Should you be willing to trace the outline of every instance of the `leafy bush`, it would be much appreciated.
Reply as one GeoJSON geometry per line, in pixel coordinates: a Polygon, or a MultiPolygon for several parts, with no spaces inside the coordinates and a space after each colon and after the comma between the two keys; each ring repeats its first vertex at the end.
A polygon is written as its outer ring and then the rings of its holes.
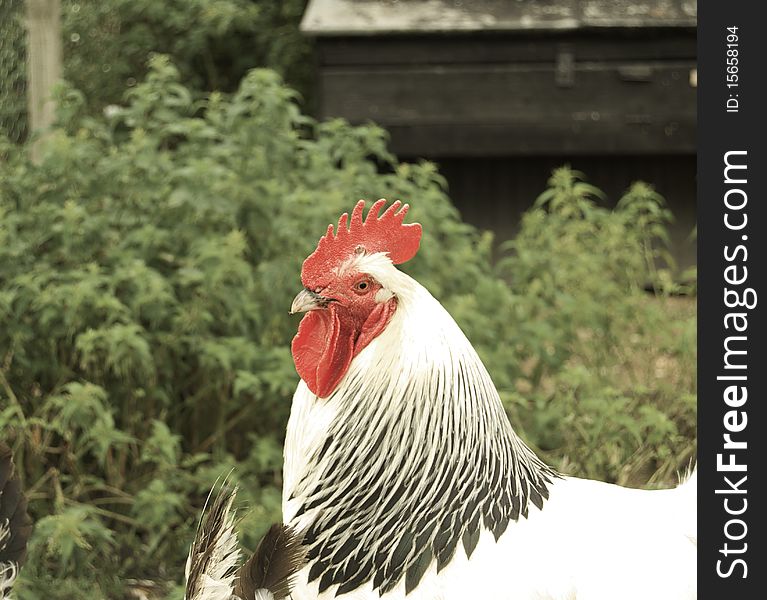
{"type": "Polygon", "coordinates": [[[306,94],[310,88],[311,44],[299,31],[298,26],[307,0],[167,0],[163,2],[152,0],[63,0],[62,5],[64,39],[65,77],[86,94],[91,107],[99,109],[107,104],[119,102],[125,90],[137,84],[146,74],[146,57],[152,52],[169,54],[192,90],[234,91],[247,70],[254,67],[269,67],[281,73],[291,85],[306,94]]]}
{"type": "Polygon", "coordinates": [[[643,182],[632,185],[612,211],[597,204],[603,193],[582,181],[582,175],[565,167],[553,173],[549,186],[523,218],[520,234],[504,246],[511,254],[498,263],[499,272],[510,279],[514,296],[506,330],[499,337],[510,343],[503,356],[514,366],[507,372],[513,380],[505,382],[512,414],[539,448],[566,471],[583,476],[638,485],[648,482],[673,481],[675,472],[695,455],[696,407],[696,324],[694,303],[683,295],[691,291],[675,283],[670,270],[657,265],[674,263],[666,249],[666,226],[672,217],[662,198],[643,182]],[[652,287],[654,296],[644,290],[652,287]]]}
{"type": "Polygon", "coordinates": [[[145,589],[154,597],[178,597],[186,550],[205,496],[218,477],[230,473],[249,509],[239,528],[250,548],[271,521],[279,518],[283,432],[297,379],[288,348],[299,319],[286,314],[298,286],[301,261],[314,247],[320,233],[359,197],[410,200],[412,219],[425,225],[421,252],[406,268],[442,301],[468,333],[487,362],[518,428],[555,463],[571,471],[622,480],[630,470],[648,465],[663,478],[685,462],[694,432],[694,332],[692,318],[670,317],[666,298],[655,299],[641,291],[645,281],[664,281],[654,270],[653,239],[663,235],[666,214],[658,197],[646,186],[634,186],[615,211],[599,208],[571,170],[560,171],[523,222],[522,231],[494,273],[491,238],[461,221],[433,164],[400,164],[388,152],[385,132],[375,126],[353,127],[339,120],[317,123],[299,113],[292,93],[271,70],[250,71],[232,97],[214,94],[199,103],[165,57],[153,58],[147,77],[127,94],[126,105],[107,118],[88,117],[82,93],[70,87],[59,91],[60,119],[39,165],[31,164],[24,150],[0,140],[0,435],[14,446],[37,525],[18,594],[20,599],[124,598],[127,586],[145,589]],[[661,358],[675,367],[675,377],[657,378],[653,369],[661,358]]]}

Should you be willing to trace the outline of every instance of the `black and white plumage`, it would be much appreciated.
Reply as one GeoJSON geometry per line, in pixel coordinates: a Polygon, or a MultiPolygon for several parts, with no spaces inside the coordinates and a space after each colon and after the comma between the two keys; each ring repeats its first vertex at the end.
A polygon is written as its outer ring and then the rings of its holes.
{"type": "MultiPolygon", "coordinates": [[[[294,396],[285,444],[283,521],[306,532],[307,566],[299,573],[292,596],[294,600],[329,600],[338,596],[350,600],[461,600],[467,598],[495,600],[690,600],[696,597],[696,475],[673,490],[645,491],[560,475],[540,461],[513,431],[490,376],[468,339],[442,305],[419,283],[395,267],[387,251],[366,253],[362,239],[329,255],[340,262],[319,272],[316,282],[302,273],[303,291],[295,298],[291,312],[306,312],[292,347],[301,380],[294,396]]],[[[331,228],[316,252],[332,247],[331,228]]],[[[347,226],[343,216],[338,229],[347,226]]]]}
{"type": "Polygon", "coordinates": [[[185,600],[230,600],[240,557],[237,536],[235,530],[233,505],[237,492],[236,488],[224,485],[208,507],[209,496],[186,562],[185,575],[186,582],[185,600]]]}
{"type": "Polygon", "coordinates": [[[240,553],[235,527],[234,502],[236,498],[237,489],[224,484],[209,506],[205,508],[188,556],[185,572],[186,583],[184,600],[282,600],[288,598],[296,574],[304,564],[305,551],[301,544],[301,537],[291,528],[280,523],[272,525],[257,547],[255,553],[240,567],[240,553]]]}
{"type": "Polygon", "coordinates": [[[4,443],[0,442],[0,599],[10,598],[10,594],[26,555],[27,544],[32,530],[31,520],[27,512],[27,502],[22,491],[19,479],[14,466],[11,449],[4,443]]]}
{"type": "Polygon", "coordinates": [[[461,360],[461,348],[455,347],[454,361],[444,361],[421,386],[409,384],[399,394],[385,394],[392,384],[386,381],[389,372],[406,381],[417,374],[421,360],[383,371],[378,377],[364,377],[371,372],[352,372],[337,405],[337,415],[328,429],[322,446],[311,458],[314,468],[303,476],[291,493],[302,500],[296,516],[321,508],[307,530],[305,541],[312,564],[308,580],[319,579],[319,593],[338,583],[338,593],[344,593],[371,579],[375,588],[386,594],[404,578],[406,593],[417,586],[432,560],[440,572],[451,560],[460,543],[469,558],[478,543],[481,528],[489,530],[497,540],[511,522],[527,516],[530,503],[541,509],[548,494],[548,487],[557,475],[531,452],[514,433],[499,403],[491,403],[495,391],[486,377],[470,362],[461,360]],[[359,423],[376,423],[374,428],[363,427],[359,423]]]}

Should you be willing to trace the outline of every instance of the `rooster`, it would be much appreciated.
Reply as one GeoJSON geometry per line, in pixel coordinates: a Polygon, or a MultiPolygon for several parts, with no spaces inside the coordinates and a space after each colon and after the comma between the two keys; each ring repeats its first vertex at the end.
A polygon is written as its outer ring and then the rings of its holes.
{"type": "Polygon", "coordinates": [[[0,600],[10,598],[11,591],[25,558],[28,541],[32,530],[31,520],[27,512],[27,502],[22,492],[19,478],[15,471],[11,449],[4,443],[0,442],[0,600]]]}
{"type": "Polygon", "coordinates": [[[292,302],[291,313],[304,313],[291,347],[300,380],[293,399],[284,452],[283,521],[303,533],[307,564],[299,573],[291,597],[296,600],[321,598],[443,600],[465,599],[518,600],[676,600],[696,597],[696,473],[673,490],[645,491],[562,475],[539,459],[514,432],[488,372],[473,347],[451,316],[423,286],[394,266],[412,259],[419,247],[422,227],[403,223],[409,206],[378,200],[363,221],[363,200],[340,218],[336,230],[330,225],[313,253],[302,263],[302,289],[292,302]]]}

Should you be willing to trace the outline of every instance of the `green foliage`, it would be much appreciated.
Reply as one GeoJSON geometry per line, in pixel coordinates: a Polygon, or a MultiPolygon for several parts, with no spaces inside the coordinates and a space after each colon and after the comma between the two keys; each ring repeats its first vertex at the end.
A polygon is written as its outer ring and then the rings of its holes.
{"type": "Polygon", "coordinates": [[[669,313],[672,298],[645,294],[645,282],[664,293],[672,290],[655,264],[668,213],[648,186],[635,185],[614,211],[598,207],[592,198],[599,194],[567,170],[557,172],[494,273],[491,237],[462,222],[445,193],[445,183],[432,164],[400,164],[388,153],[386,133],[375,126],[353,127],[339,120],[317,123],[301,114],[290,91],[271,70],[251,70],[235,93],[196,99],[167,57],[154,57],[146,77],[127,94],[125,106],[106,118],[88,117],[82,92],[70,87],[59,90],[60,121],[38,166],[29,161],[25,150],[0,139],[0,434],[13,444],[38,526],[18,593],[20,600],[122,598],[140,581],[154,582],[153,597],[177,598],[187,549],[206,495],[217,479],[228,474],[248,509],[239,527],[250,549],[271,521],[279,519],[283,437],[292,393],[298,381],[288,349],[299,319],[286,314],[299,285],[300,265],[326,227],[361,197],[409,200],[412,218],[425,226],[421,252],[406,268],[447,306],[483,355],[519,430],[557,465],[571,472],[622,480],[649,466],[647,477],[666,478],[686,461],[694,434],[694,329],[692,317],[669,313]]]}
{"type": "Polygon", "coordinates": [[[291,85],[306,93],[310,86],[311,44],[297,29],[307,0],[167,0],[163,2],[152,0],[63,0],[62,5],[64,39],[65,77],[84,93],[91,107],[97,109],[120,101],[125,90],[134,86],[146,75],[146,59],[152,52],[170,55],[192,90],[233,92],[247,70],[256,67],[269,67],[281,73],[291,85]]]}
{"type": "MultiPolygon", "coordinates": [[[[667,265],[673,263],[666,249],[668,221],[672,218],[661,197],[643,182],[632,185],[612,211],[597,204],[603,193],[583,181],[581,174],[564,167],[552,173],[549,186],[523,218],[520,234],[505,245],[508,255],[498,263],[498,271],[510,280],[512,294],[506,326],[498,338],[510,341],[504,357],[512,367],[502,384],[513,415],[536,445],[565,470],[575,474],[632,484],[673,480],[675,471],[694,457],[695,422],[696,322],[692,301],[675,295],[687,291],[676,284],[667,265]]],[[[504,372],[500,364],[492,373],[504,372]]]]}

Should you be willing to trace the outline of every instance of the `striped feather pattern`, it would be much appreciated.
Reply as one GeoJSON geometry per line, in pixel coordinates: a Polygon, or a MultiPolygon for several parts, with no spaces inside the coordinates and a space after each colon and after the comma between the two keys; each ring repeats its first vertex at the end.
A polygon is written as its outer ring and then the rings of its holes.
{"type": "Polygon", "coordinates": [[[237,489],[224,484],[209,506],[210,495],[195,537],[192,543],[186,564],[185,575],[186,579],[185,600],[229,600],[233,589],[240,554],[237,537],[234,528],[233,504],[236,497],[237,489]]]}
{"type": "MultiPolygon", "coordinates": [[[[308,524],[305,539],[311,568],[307,579],[317,582],[320,593],[337,584],[337,594],[347,593],[372,580],[373,587],[384,594],[404,579],[406,591],[415,590],[427,568],[435,561],[438,572],[450,563],[460,543],[470,557],[483,530],[489,530],[497,540],[504,534],[509,523],[527,516],[530,503],[542,507],[555,472],[539,460],[513,432],[490,377],[469,342],[440,305],[420,286],[409,278],[409,289],[397,288],[398,308],[386,330],[354,360],[347,376],[327,402],[334,407],[334,418],[324,430],[292,489],[285,489],[298,507],[292,518],[308,524]],[[423,332],[414,322],[426,326],[438,323],[439,327],[423,332]]],[[[364,256],[355,267],[371,269],[364,256]]]]}

